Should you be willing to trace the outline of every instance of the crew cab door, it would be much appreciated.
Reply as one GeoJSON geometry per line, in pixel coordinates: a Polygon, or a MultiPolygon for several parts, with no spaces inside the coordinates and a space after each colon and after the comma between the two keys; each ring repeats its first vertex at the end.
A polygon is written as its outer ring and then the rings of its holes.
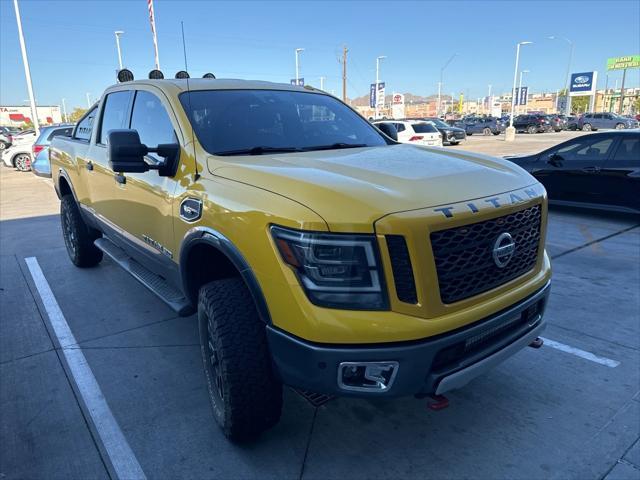
{"type": "Polygon", "coordinates": [[[114,227],[118,214],[115,198],[116,192],[116,185],[120,177],[109,166],[107,153],[108,141],[108,131],[125,128],[129,114],[133,91],[129,90],[121,90],[108,93],[102,101],[99,124],[85,158],[83,162],[78,162],[86,179],[86,185],[88,189],[89,205],[102,222],[114,227]]]}
{"type": "MultiPolygon", "coordinates": [[[[115,208],[115,223],[123,230],[124,240],[123,248],[127,250],[141,263],[159,275],[172,279],[177,272],[173,259],[178,253],[174,251],[173,217],[172,210],[176,184],[175,177],[160,176],[158,170],[150,170],[143,173],[123,173],[123,181],[117,184],[114,198],[115,208]]],[[[141,142],[149,147],[156,147],[160,144],[177,143],[182,145],[182,135],[170,105],[162,92],[150,86],[138,89],[134,92],[130,120],[125,126],[138,132],[141,142]]],[[[146,160],[151,163],[164,161],[154,153],[149,153],[146,160]]]]}
{"type": "Polygon", "coordinates": [[[615,140],[611,135],[589,135],[567,142],[556,149],[552,149],[541,155],[540,170],[536,171],[536,176],[547,189],[550,199],[591,203],[600,203],[604,192],[602,181],[602,168],[611,153],[615,140]]]}

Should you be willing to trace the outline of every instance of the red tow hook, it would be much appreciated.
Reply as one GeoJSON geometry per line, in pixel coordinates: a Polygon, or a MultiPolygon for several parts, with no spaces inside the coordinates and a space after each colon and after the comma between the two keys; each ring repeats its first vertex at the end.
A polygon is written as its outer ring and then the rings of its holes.
{"type": "Polygon", "coordinates": [[[432,410],[437,411],[447,408],[449,406],[449,402],[448,398],[443,395],[428,395],[427,407],[432,410]]]}
{"type": "Polygon", "coordinates": [[[538,337],[532,341],[528,346],[533,348],[538,349],[543,346],[544,342],[544,341],[542,338],[538,337]]]}

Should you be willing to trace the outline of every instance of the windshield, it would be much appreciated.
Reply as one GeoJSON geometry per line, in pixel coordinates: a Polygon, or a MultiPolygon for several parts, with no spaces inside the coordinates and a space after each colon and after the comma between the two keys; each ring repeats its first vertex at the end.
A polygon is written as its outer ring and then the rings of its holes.
{"type": "Polygon", "coordinates": [[[190,112],[189,116],[198,140],[209,153],[219,155],[261,154],[272,152],[289,152],[341,148],[388,145],[381,134],[364,119],[333,97],[321,94],[291,91],[265,90],[207,90],[187,92],[180,95],[181,102],[186,112],[190,112]]]}
{"type": "Polygon", "coordinates": [[[438,119],[431,119],[427,121],[438,127],[444,128],[448,128],[449,126],[449,125],[442,121],[438,119]]]}

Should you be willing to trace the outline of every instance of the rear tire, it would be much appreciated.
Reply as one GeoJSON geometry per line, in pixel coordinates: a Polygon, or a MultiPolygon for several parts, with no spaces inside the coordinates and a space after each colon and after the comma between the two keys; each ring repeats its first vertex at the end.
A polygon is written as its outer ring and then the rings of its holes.
{"type": "Polygon", "coordinates": [[[618,123],[615,125],[615,129],[625,129],[625,125],[622,123],[618,123]]]}
{"type": "Polygon", "coordinates": [[[101,236],[98,231],[87,226],[82,217],[76,202],[72,195],[68,194],[63,197],[61,201],[61,223],[65,245],[70,259],[75,266],[82,268],[92,267],[100,263],[103,257],[102,251],[95,246],[94,241],[101,236]]]}
{"type": "Polygon", "coordinates": [[[241,278],[229,278],[211,282],[200,288],[198,303],[198,318],[202,359],[214,416],[226,437],[234,441],[250,440],[279,422],[282,408],[282,386],[274,374],[267,342],[265,326],[259,317],[252,296],[241,278]]]}
{"type": "Polygon", "coordinates": [[[537,128],[534,126],[532,125],[527,128],[527,133],[532,134],[538,133],[537,132],[537,128]]]}
{"type": "Polygon", "coordinates": [[[582,130],[588,132],[588,131],[592,131],[592,125],[587,123],[582,126],[582,130]]]}

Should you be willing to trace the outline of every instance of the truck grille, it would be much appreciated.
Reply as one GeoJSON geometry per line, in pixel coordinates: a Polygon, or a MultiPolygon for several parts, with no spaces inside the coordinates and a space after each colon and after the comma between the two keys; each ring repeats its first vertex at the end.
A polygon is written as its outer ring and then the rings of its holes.
{"type": "Polygon", "coordinates": [[[531,270],[537,262],[541,223],[541,206],[538,205],[498,218],[450,229],[434,232],[430,236],[438,277],[441,300],[446,304],[456,302],[499,286],[531,270]],[[515,244],[515,250],[511,259],[503,269],[497,266],[493,258],[493,248],[498,236],[506,232],[511,235],[515,244]]]}
{"type": "Polygon", "coordinates": [[[412,266],[406,242],[404,237],[399,235],[388,235],[386,238],[387,245],[391,262],[394,281],[397,296],[400,301],[413,304],[417,304],[417,297],[412,266]]]}

